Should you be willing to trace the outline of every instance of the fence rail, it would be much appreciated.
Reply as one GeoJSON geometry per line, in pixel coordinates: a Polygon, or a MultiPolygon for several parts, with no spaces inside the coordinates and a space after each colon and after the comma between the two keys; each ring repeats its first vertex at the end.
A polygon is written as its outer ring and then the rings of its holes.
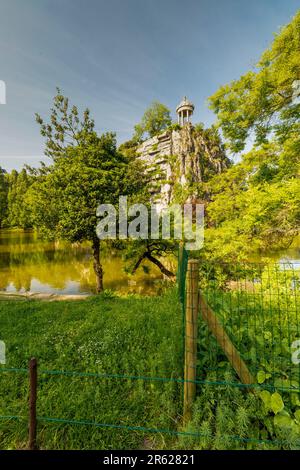
{"type": "MultiPolygon", "coordinates": [[[[36,418],[37,423],[50,423],[60,425],[84,426],[107,429],[115,429],[127,431],[134,431],[143,433],[166,434],[172,436],[178,436],[189,438],[198,438],[205,437],[204,432],[197,432],[186,430],[180,430],[153,428],[145,426],[126,425],[110,423],[101,423],[88,420],[83,420],[67,419],[58,417],[42,416],[37,415],[36,418]]],[[[41,369],[39,372],[39,378],[43,375],[59,376],[106,379],[108,378],[115,379],[156,381],[185,383],[187,380],[173,378],[142,376],[135,376],[116,374],[99,374],[91,372],[82,372],[67,370],[45,370],[41,369]]],[[[236,435],[226,435],[226,439],[243,443],[251,443],[261,445],[265,444],[269,446],[285,446],[289,444],[288,440],[278,439],[260,439],[243,437],[236,435]]],[[[4,422],[17,421],[24,422],[25,425],[29,422],[28,428],[30,428],[31,419],[30,406],[30,399],[31,395],[29,395],[29,402],[28,413],[23,415],[0,415],[0,421],[4,422]]],[[[0,373],[18,373],[30,375],[30,369],[20,368],[1,368],[0,373]]],[[[211,382],[204,380],[189,381],[196,384],[225,385],[227,382],[211,382]]],[[[38,435],[34,434],[33,444],[30,440],[30,431],[28,448],[32,450],[37,448],[38,435]]],[[[243,384],[234,383],[233,386],[243,386],[243,384]]],[[[36,382],[36,393],[38,393],[38,382],[36,382]]]]}

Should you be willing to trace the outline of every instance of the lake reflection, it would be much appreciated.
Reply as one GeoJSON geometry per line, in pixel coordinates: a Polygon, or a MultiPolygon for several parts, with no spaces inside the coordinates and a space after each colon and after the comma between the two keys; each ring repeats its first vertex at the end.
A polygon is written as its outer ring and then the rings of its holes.
{"type": "MultiPolygon", "coordinates": [[[[91,251],[88,244],[74,245],[63,242],[46,242],[39,239],[36,233],[4,230],[0,230],[0,291],[15,293],[33,292],[63,294],[83,294],[95,292],[95,277],[92,266],[91,251]]],[[[131,292],[145,294],[151,294],[157,292],[162,280],[162,275],[154,265],[148,265],[149,272],[145,273],[141,267],[133,277],[123,272],[123,264],[120,253],[115,251],[103,254],[102,259],[104,271],[104,289],[111,289],[126,293],[131,292]]]]}

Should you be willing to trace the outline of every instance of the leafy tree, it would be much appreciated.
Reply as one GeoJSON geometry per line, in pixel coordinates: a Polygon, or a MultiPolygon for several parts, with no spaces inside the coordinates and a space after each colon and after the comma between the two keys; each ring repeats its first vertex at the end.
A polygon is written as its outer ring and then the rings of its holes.
{"type": "Polygon", "coordinates": [[[119,195],[126,195],[133,191],[136,185],[140,184],[141,178],[137,176],[137,167],[128,165],[128,159],[117,151],[115,134],[107,133],[99,137],[93,130],[93,123],[89,117],[89,112],[85,112],[83,120],[79,120],[77,108],[73,107],[69,112],[68,99],[59,94],[54,100],[54,107],[50,118],[54,129],[50,129],[39,116],[37,119],[41,127],[42,136],[46,134],[46,144],[47,154],[53,158],[53,164],[47,168],[43,167],[29,194],[28,202],[32,208],[35,226],[39,228],[48,238],[59,238],[68,240],[72,242],[90,241],[92,245],[95,272],[98,292],[103,291],[103,271],[100,259],[100,241],[96,234],[96,227],[97,223],[96,210],[99,204],[104,203],[118,204],[119,195]],[[66,145],[67,135],[69,139],[66,145]]]}
{"type": "Polygon", "coordinates": [[[7,199],[8,189],[7,176],[3,169],[0,166],[0,229],[3,225],[3,222],[5,219],[7,215],[7,199]]]}
{"type": "Polygon", "coordinates": [[[18,227],[24,229],[32,227],[32,221],[30,208],[26,201],[26,194],[32,184],[34,177],[27,172],[26,169],[22,169],[19,174],[15,169],[7,176],[8,183],[7,206],[7,211],[6,224],[10,227],[18,227]]]}
{"type": "Polygon", "coordinates": [[[67,97],[63,96],[59,88],[57,88],[57,93],[53,101],[53,106],[51,109],[50,121],[46,123],[37,112],[36,115],[36,120],[40,127],[41,135],[46,138],[45,153],[48,156],[54,161],[58,158],[65,155],[66,148],[67,149],[81,144],[88,135],[94,131],[94,122],[90,115],[89,109],[85,109],[81,119],[79,116],[78,108],[73,105],[70,111],[69,100],[67,97]]]}
{"type": "Polygon", "coordinates": [[[274,134],[282,142],[289,136],[296,136],[299,132],[300,105],[299,101],[300,91],[298,87],[300,78],[300,10],[288,25],[283,28],[275,38],[270,48],[265,51],[255,69],[248,72],[239,79],[221,87],[210,99],[211,107],[217,115],[218,123],[232,151],[238,152],[244,149],[247,138],[254,135],[257,144],[266,143],[268,137],[274,134]]]}
{"type": "Polygon", "coordinates": [[[217,114],[217,124],[221,129],[231,150],[237,152],[243,150],[249,137],[255,136],[255,146],[246,154],[241,156],[240,161],[220,176],[214,177],[207,185],[210,200],[206,213],[207,224],[205,250],[206,256],[224,258],[248,258],[258,251],[266,253],[277,248],[288,247],[299,233],[300,219],[300,133],[300,90],[298,89],[300,74],[300,11],[291,22],[281,30],[268,50],[264,52],[255,70],[249,72],[237,80],[220,88],[210,99],[212,108],[217,114]]]}
{"type": "Polygon", "coordinates": [[[287,248],[299,233],[300,219],[300,160],[295,151],[294,140],[291,136],[283,145],[276,142],[265,144],[260,149],[254,149],[243,156],[241,161],[221,175],[216,177],[209,182],[210,200],[206,213],[207,228],[206,233],[206,255],[223,259],[228,257],[246,259],[257,251],[266,252],[273,251],[277,248],[287,248]]]}
{"type": "Polygon", "coordinates": [[[171,125],[171,121],[170,110],[164,105],[158,101],[154,101],[151,105],[145,112],[142,118],[140,123],[135,126],[135,131],[134,140],[138,141],[142,140],[145,135],[150,137],[154,136],[171,125]]]}
{"type": "Polygon", "coordinates": [[[129,158],[129,159],[134,160],[138,157],[137,153],[137,149],[139,145],[139,143],[133,137],[131,140],[123,142],[119,147],[118,149],[119,151],[120,152],[129,158]]]}

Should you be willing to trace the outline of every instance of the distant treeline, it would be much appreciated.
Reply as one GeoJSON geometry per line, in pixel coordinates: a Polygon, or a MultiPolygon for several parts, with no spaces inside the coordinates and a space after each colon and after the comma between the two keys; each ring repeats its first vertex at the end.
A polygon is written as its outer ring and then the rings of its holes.
{"type": "Polygon", "coordinates": [[[10,174],[0,167],[0,227],[3,228],[17,227],[26,229],[32,227],[32,222],[30,214],[30,210],[27,202],[25,202],[24,196],[32,183],[35,177],[29,173],[26,169],[23,169],[19,172],[13,169],[10,174]]]}

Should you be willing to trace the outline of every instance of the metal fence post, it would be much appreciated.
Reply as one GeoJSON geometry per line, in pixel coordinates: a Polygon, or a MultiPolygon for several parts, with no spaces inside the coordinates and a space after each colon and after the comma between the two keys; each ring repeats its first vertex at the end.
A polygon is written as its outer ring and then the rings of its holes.
{"type": "Polygon", "coordinates": [[[36,411],[37,389],[37,362],[36,358],[31,358],[29,362],[29,379],[30,383],[29,400],[29,445],[28,443],[29,450],[33,450],[37,448],[36,440],[37,426],[36,411]]]}
{"type": "Polygon", "coordinates": [[[196,394],[196,382],[197,348],[197,330],[198,308],[198,304],[199,260],[192,259],[188,261],[187,275],[186,296],[185,319],[185,356],[184,379],[184,423],[187,423],[191,418],[192,407],[196,394]]]}

